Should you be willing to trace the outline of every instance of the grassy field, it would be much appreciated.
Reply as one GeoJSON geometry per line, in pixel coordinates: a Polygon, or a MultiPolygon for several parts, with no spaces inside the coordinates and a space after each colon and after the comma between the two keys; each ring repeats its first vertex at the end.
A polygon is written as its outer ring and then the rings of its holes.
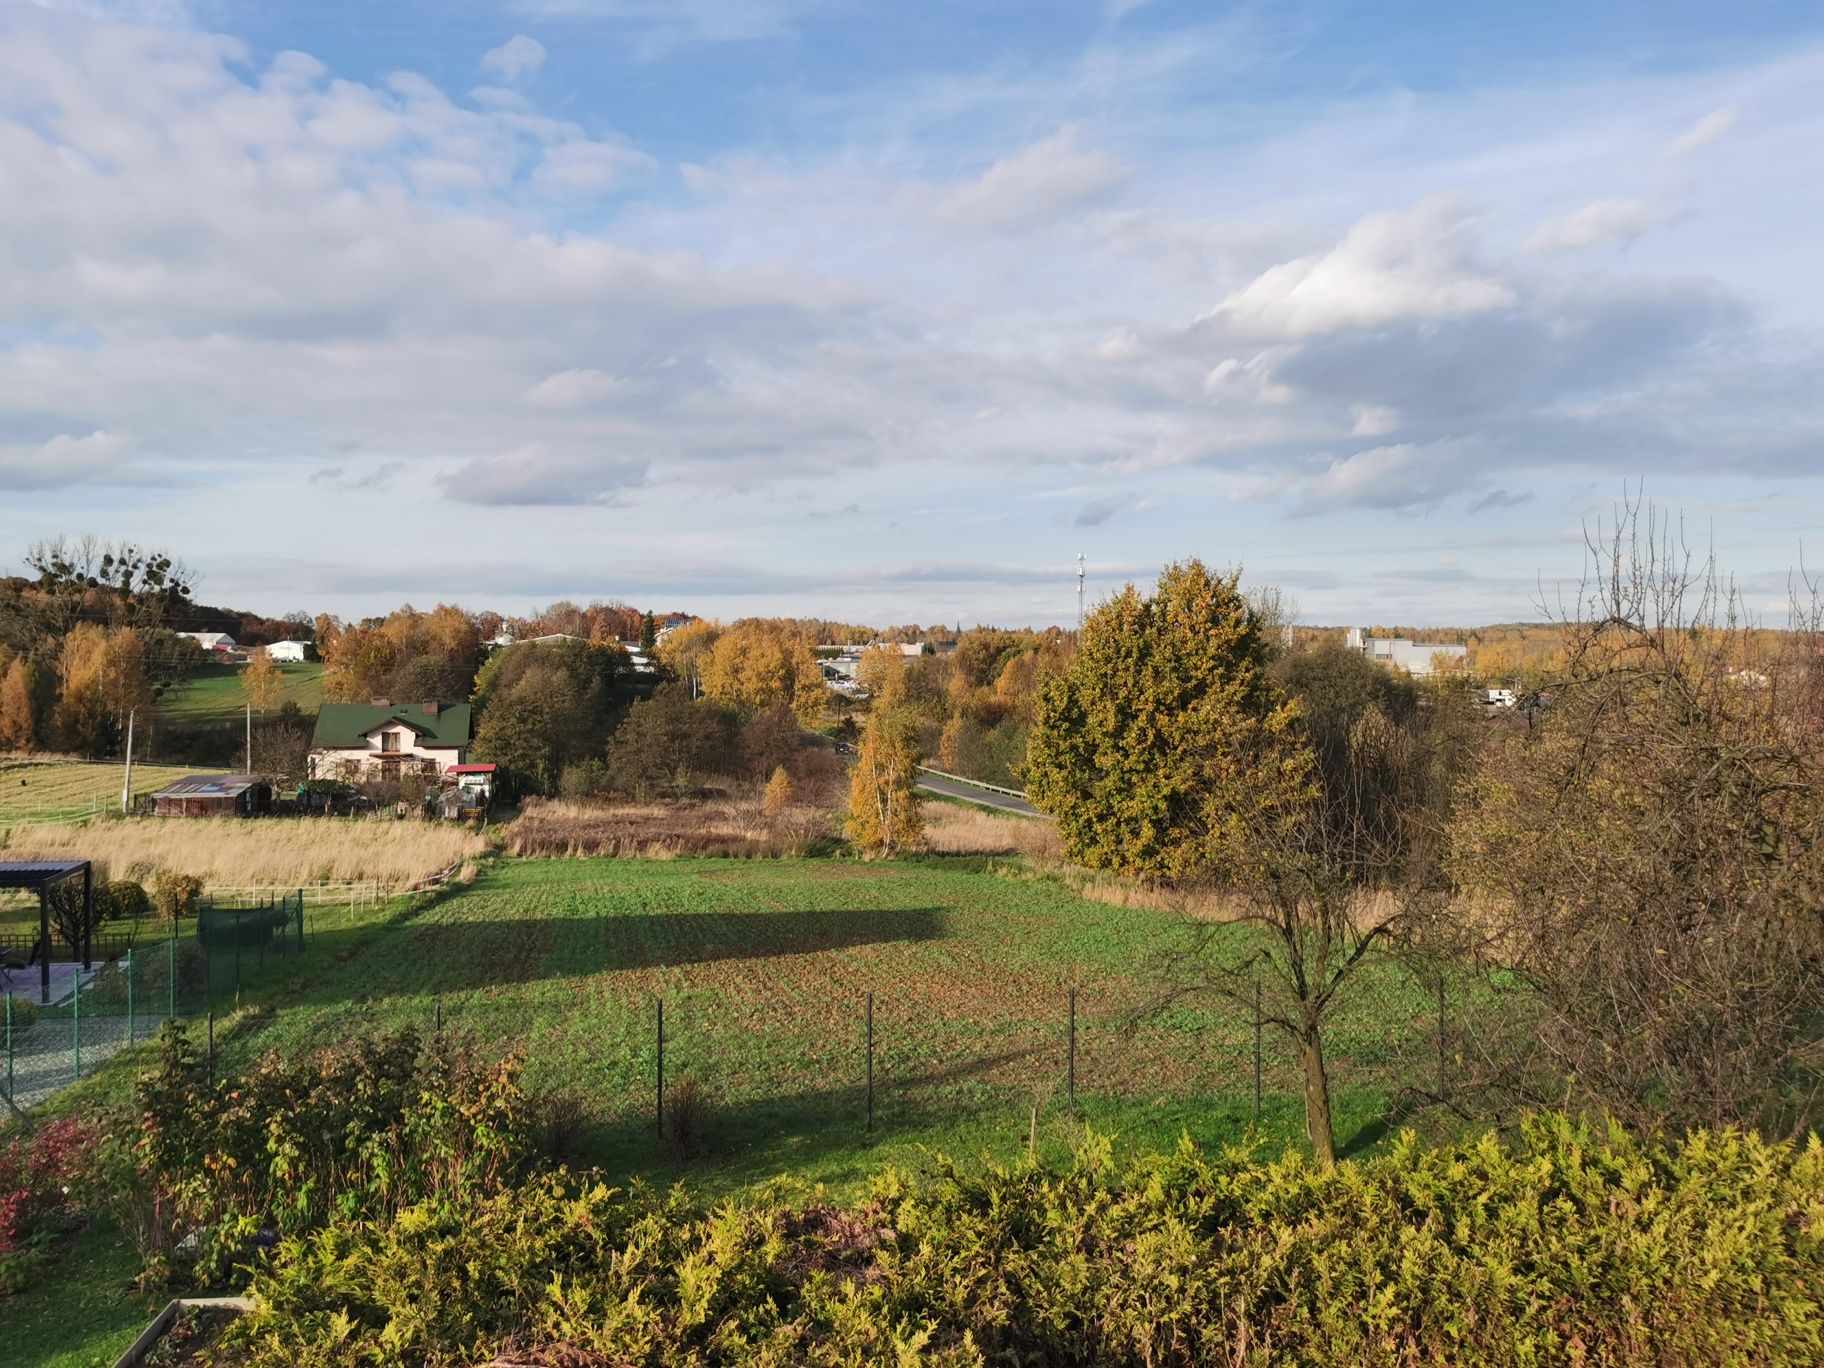
{"type": "MultiPolygon", "coordinates": [[[[202,722],[230,719],[241,715],[246,705],[246,697],[240,682],[241,666],[211,663],[200,666],[189,678],[169,687],[159,701],[159,716],[173,721],[202,722]]],[[[296,703],[305,714],[314,716],[322,702],[322,664],[312,663],[278,663],[285,686],[284,699],[296,703]]]]}
{"type": "Polygon", "coordinates": [[[405,886],[486,848],[486,839],[473,829],[455,824],[373,819],[267,818],[257,820],[176,818],[135,818],[20,827],[9,840],[7,858],[92,859],[105,863],[112,876],[145,879],[155,870],[168,869],[198,875],[210,886],[277,885],[295,887],[324,882],[378,881],[382,886],[405,886]]]}
{"type": "MultiPolygon", "coordinates": [[[[0,828],[14,822],[34,822],[66,818],[88,813],[98,801],[103,810],[118,810],[123,774],[122,764],[112,762],[0,763],[0,828]]],[[[174,779],[200,772],[195,766],[167,765],[134,765],[133,786],[135,794],[147,793],[174,779]]]]}
{"type": "MultiPolygon", "coordinates": [[[[487,865],[477,882],[416,915],[342,929],[333,915],[319,919],[308,954],[239,994],[255,1010],[217,1031],[227,1068],[270,1048],[294,1051],[385,1026],[430,1026],[440,1010],[445,1029],[490,1051],[512,1045],[526,1051],[530,1087],[572,1093],[584,1123],[582,1153],[616,1171],[667,1181],[681,1172],[662,1158],[654,1136],[657,1003],[665,1002],[667,1078],[673,1088],[688,1078],[712,1098],[711,1157],[690,1170],[696,1185],[726,1191],[785,1172],[843,1187],[885,1159],[919,1163],[927,1150],[1008,1155],[1031,1140],[1057,1154],[1080,1139],[1082,1121],[1141,1146],[1171,1145],[1183,1131],[1212,1144],[1239,1139],[1253,1126],[1254,1031],[1250,1010],[1206,1001],[1137,1021],[1131,1015],[1155,990],[1150,966],[1184,929],[1172,916],[1087,901],[1052,879],[1005,876],[981,862],[511,860],[487,865]],[[1078,1113],[1067,1109],[1068,989],[1078,988],[1078,1113]],[[865,995],[874,994],[876,1126],[866,1130],[865,995]]],[[[1434,1001],[1388,966],[1364,978],[1362,999],[1336,1027],[1332,1061],[1342,1145],[1372,1146],[1398,1083],[1435,1060],[1434,1001]]],[[[1297,1078],[1278,1039],[1264,1036],[1262,1134],[1273,1144],[1296,1143],[1302,1124],[1297,1078]]],[[[121,1063],[83,1088],[119,1088],[131,1068],[121,1063]]]]}
{"type": "MultiPolygon", "coordinates": [[[[1279,1040],[1263,1036],[1260,1120],[1255,1114],[1252,1011],[1206,1000],[1137,1018],[1157,989],[1153,966],[1186,929],[1179,916],[1093,901],[1017,862],[953,857],[868,865],[843,860],[492,860],[469,887],[363,909],[310,908],[304,954],[255,968],[216,1002],[219,1067],[230,1075],[272,1048],[290,1053],[388,1027],[442,1028],[485,1052],[523,1050],[531,1089],[572,1098],[580,1124],[575,1155],[621,1179],[686,1180],[702,1195],[733,1194],[787,1173],[845,1196],[885,1163],[924,1168],[934,1154],[1008,1159],[1029,1145],[1058,1159],[1092,1127],[1127,1150],[1168,1148],[1183,1134],[1217,1145],[1255,1137],[1272,1152],[1303,1146],[1299,1078],[1279,1040]],[[688,1079],[708,1096],[707,1155],[685,1166],[666,1156],[654,1132],[658,1003],[664,1001],[668,1093],[688,1079]],[[1077,988],[1077,1110],[1067,1107],[1068,989],[1077,988]],[[875,1119],[867,1128],[867,994],[873,996],[875,1119]]],[[[1369,1152],[1385,1139],[1399,1085],[1436,1076],[1435,998],[1390,965],[1374,964],[1329,1037],[1339,1140],[1347,1153],[1369,1152]]],[[[107,1364],[151,1309],[125,1289],[131,1258],[112,1231],[86,1233],[27,1296],[0,1311],[21,1362],[107,1364]]],[[[148,1047],[120,1053],[45,1107],[46,1116],[127,1099],[148,1047]]]]}

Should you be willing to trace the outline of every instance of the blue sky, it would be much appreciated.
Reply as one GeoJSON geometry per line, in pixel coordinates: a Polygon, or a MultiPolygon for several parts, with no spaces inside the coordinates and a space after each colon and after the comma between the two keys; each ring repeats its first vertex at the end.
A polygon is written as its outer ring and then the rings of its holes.
{"type": "Polygon", "coordinates": [[[1791,571],[1824,526],[1824,297],[1815,232],[1824,215],[1824,13],[1814,4],[864,4],[851,0],[455,0],[451,3],[0,0],[0,401],[0,565],[39,534],[88,531],[166,543],[199,565],[209,600],[355,614],[442,598],[508,609],[561,597],[609,597],[727,617],[780,611],[874,621],[1068,622],[1079,550],[1090,558],[1092,594],[1192,554],[1287,590],[1310,622],[1470,623],[1532,617],[1542,588],[1579,573],[1583,525],[1641,480],[1777,619],[1791,571]]]}

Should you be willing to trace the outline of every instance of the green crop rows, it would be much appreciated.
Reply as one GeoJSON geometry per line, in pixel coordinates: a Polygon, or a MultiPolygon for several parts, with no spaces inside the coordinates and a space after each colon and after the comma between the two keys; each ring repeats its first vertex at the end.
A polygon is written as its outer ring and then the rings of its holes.
{"type": "MultiPolygon", "coordinates": [[[[970,859],[863,865],[837,861],[500,861],[475,884],[415,913],[345,925],[337,909],[312,910],[307,955],[266,972],[217,1005],[223,1066],[230,1070],[266,1049],[298,1050],[376,1028],[433,1025],[485,1050],[522,1049],[531,1087],[572,1093],[584,1118],[583,1153],[622,1171],[671,1177],[654,1138],[658,1001],[665,1003],[668,1084],[692,1080],[712,1098],[712,1154],[697,1179],[730,1187],[785,1171],[842,1184],[884,1157],[914,1158],[927,1147],[967,1155],[1037,1142],[1053,1151],[1074,1142],[1081,1119],[1139,1145],[1171,1144],[1182,1129],[1207,1142],[1239,1139],[1254,1122],[1252,1010],[1213,1000],[1178,1002],[1168,1012],[1141,1012],[1159,990],[1154,965],[1184,931],[1171,916],[1089,903],[1051,880],[1004,876],[970,859]],[[865,1003],[874,994],[876,1127],[866,1130],[865,1003]],[[1067,1109],[1068,989],[1078,988],[1077,1112],[1067,1109]]],[[[1334,1032],[1332,1067],[1343,1145],[1372,1143],[1388,1103],[1404,1081],[1430,1082],[1436,1062],[1435,996],[1392,965],[1374,967],[1334,1032]]],[[[1271,1030],[1263,1038],[1263,1133],[1277,1145],[1301,1130],[1299,1079],[1271,1030]]],[[[122,1086],[126,1062],[94,1085],[122,1086]]]]}

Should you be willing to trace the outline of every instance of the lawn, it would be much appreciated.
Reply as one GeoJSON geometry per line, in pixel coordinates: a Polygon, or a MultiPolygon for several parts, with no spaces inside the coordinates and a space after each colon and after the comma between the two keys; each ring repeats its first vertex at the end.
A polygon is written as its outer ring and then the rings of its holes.
{"type": "MultiPolygon", "coordinates": [[[[248,702],[240,681],[240,665],[209,663],[198,667],[189,677],[169,687],[159,700],[158,713],[162,719],[192,723],[225,720],[241,716],[248,702]]],[[[285,683],[284,700],[295,702],[305,715],[315,715],[322,702],[322,664],[312,663],[278,663],[277,667],[285,683]]]]}
{"type": "MultiPolygon", "coordinates": [[[[523,1049],[530,1087],[572,1093],[584,1118],[583,1153],[618,1172],[675,1178],[654,1142],[658,1003],[665,1002],[667,1086],[691,1081],[711,1099],[712,1155],[690,1171],[697,1185],[730,1190],[784,1171],[843,1187],[886,1158],[918,1163],[927,1148],[1006,1155],[1031,1140],[1056,1153],[1076,1140],[1083,1120],[1139,1146],[1171,1145],[1183,1130],[1212,1143],[1242,1138],[1254,1123],[1254,1030],[1251,1009],[1214,1002],[1182,1003],[1161,1014],[1136,1015],[1157,990],[1152,964],[1184,930],[1170,915],[1088,902],[1053,880],[1006,876],[978,859],[864,865],[843,861],[507,861],[487,865],[477,883],[414,915],[345,929],[321,916],[305,961],[273,970],[239,1000],[264,1007],[217,1031],[225,1068],[272,1048],[291,1051],[383,1027],[443,1023],[446,1030],[485,1049],[523,1049]],[[1068,1109],[1069,989],[1078,988],[1077,1113],[1068,1109]],[[867,994],[875,1004],[875,1128],[866,1129],[867,994]]],[[[1435,999],[1390,966],[1375,966],[1334,1033],[1332,1068],[1342,1145],[1371,1145],[1400,1082],[1436,1074],[1435,999]]],[[[1298,1078],[1279,1039],[1263,1036],[1262,1133],[1272,1144],[1295,1143],[1302,1127],[1298,1078]]]]}
{"type": "MultiPolygon", "coordinates": [[[[120,762],[0,763],[0,828],[14,822],[53,820],[86,814],[98,806],[104,811],[118,811],[124,770],[120,762]]],[[[135,794],[145,794],[174,779],[200,772],[195,766],[134,765],[133,786],[135,794]]]]}

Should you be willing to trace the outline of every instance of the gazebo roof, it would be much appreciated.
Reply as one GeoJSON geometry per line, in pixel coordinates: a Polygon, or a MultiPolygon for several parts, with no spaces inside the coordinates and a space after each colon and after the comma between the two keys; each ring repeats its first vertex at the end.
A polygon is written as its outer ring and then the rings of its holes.
{"type": "Polygon", "coordinates": [[[31,889],[42,889],[64,878],[80,873],[89,866],[90,861],[17,861],[13,862],[0,862],[0,888],[31,889]]]}

